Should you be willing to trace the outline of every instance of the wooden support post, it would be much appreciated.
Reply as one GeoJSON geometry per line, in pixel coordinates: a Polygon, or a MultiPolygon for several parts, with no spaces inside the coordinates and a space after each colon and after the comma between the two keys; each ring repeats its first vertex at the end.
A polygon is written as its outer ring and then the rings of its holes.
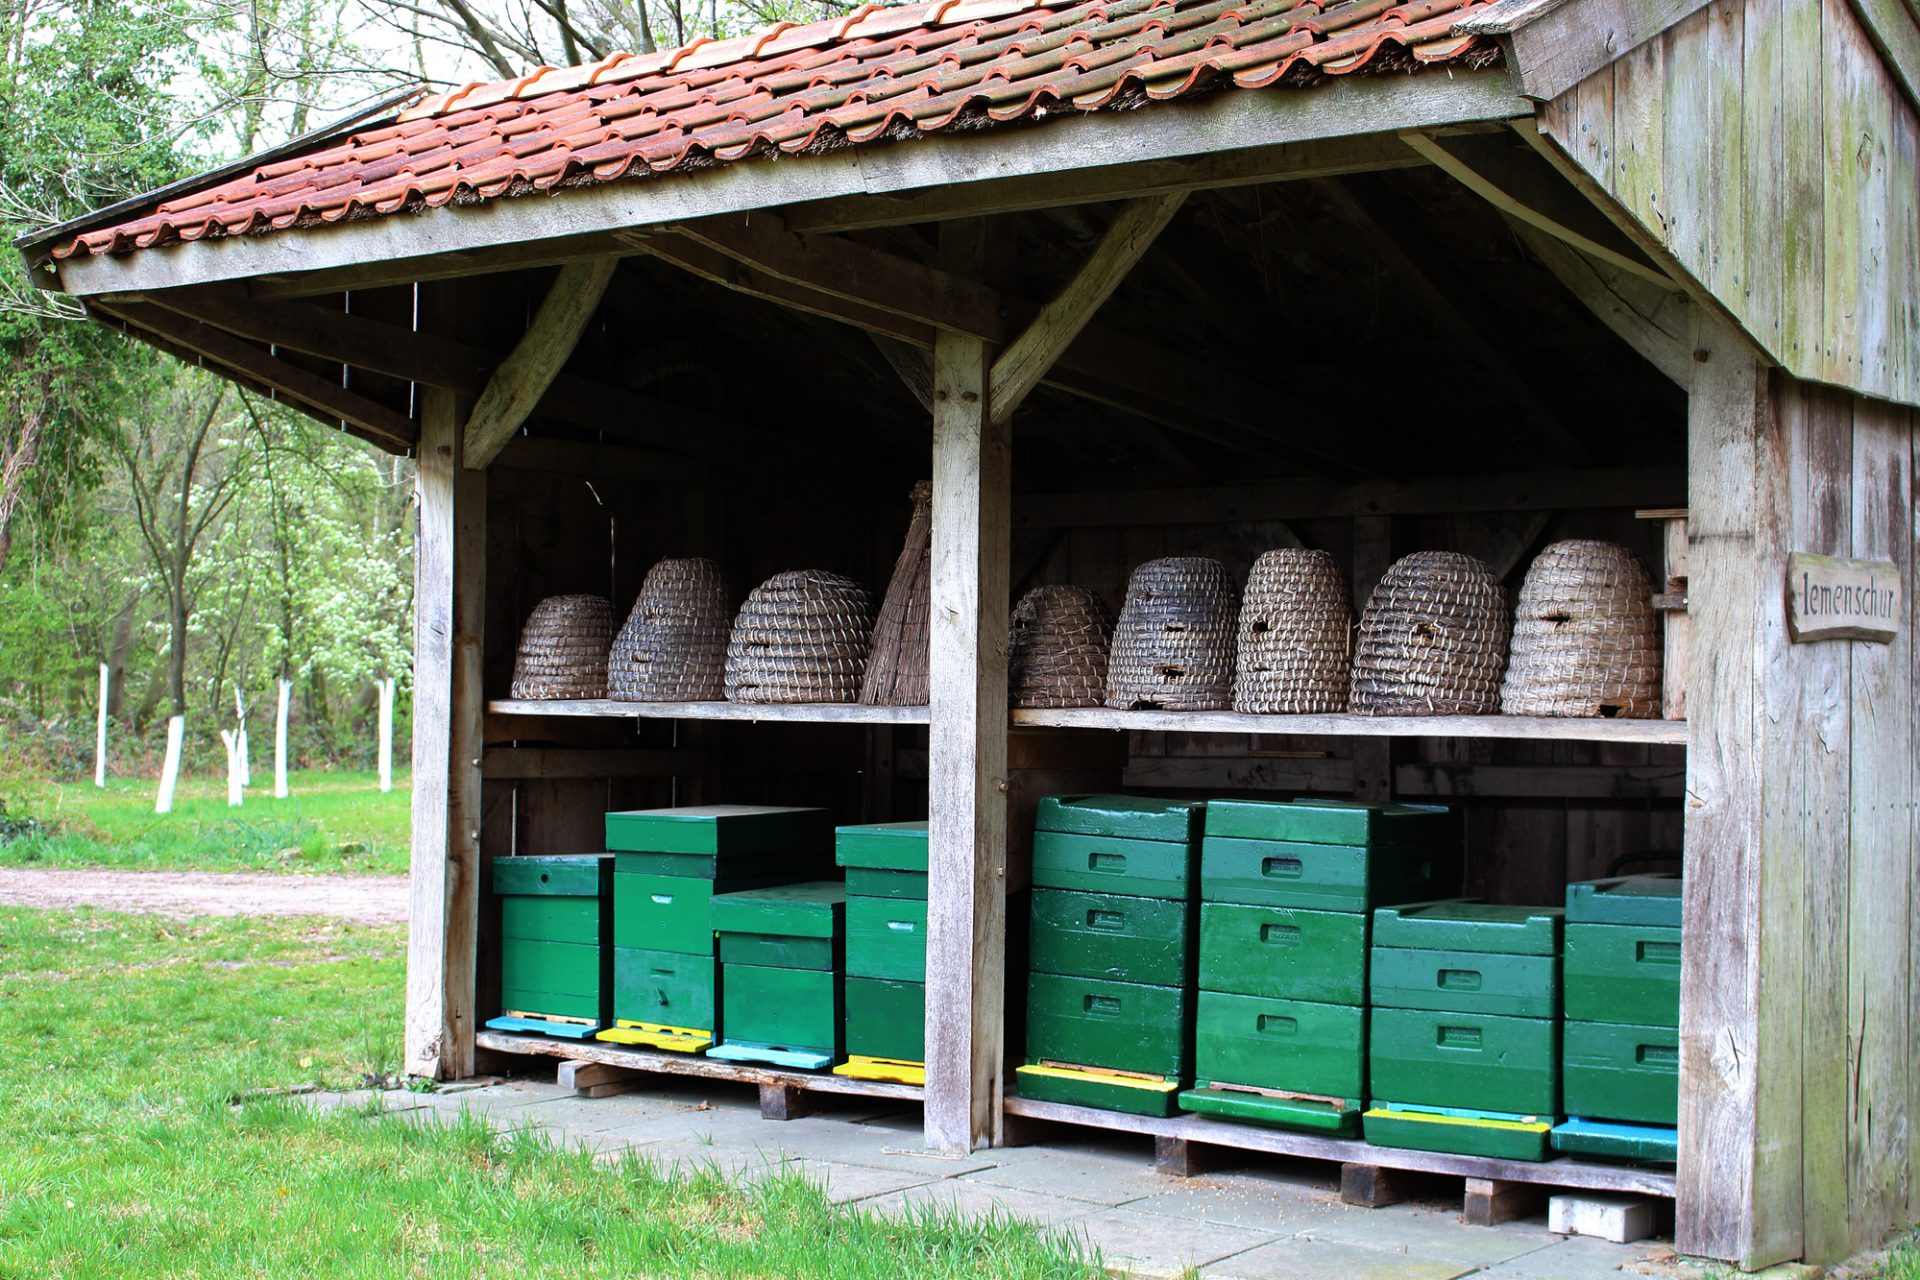
{"type": "Polygon", "coordinates": [[[1156,1172],[1168,1176],[1184,1178],[1197,1176],[1219,1166],[1221,1155],[1220,1149],[1192,1142],[1184,1138],[1156,1135],[1154,1139],[1154,1165],[1156,1172]]]}
{"type": "Polygon", "coordinates": [[[988,348],[979,339],[943,333],[936,344],[934,389],[929,774],[930,793],[925,1126],[926,1143],[937,1150],[961,1152],[999,1141],[1003,1084],[1003,995],[1006,922],[1007,774],[1006,651],[1010,530],[1010,431],[988,415],[988,348]]]}
{"type": "Polygon", "coordinates": [[[1396,1204],[1407,1198],[1407,1175],[1402,1171],[1357,1163],[1344,1163],[1341,1167],[1341,1199],[1344,1204],[1357,1207],[1378,1208],[1396,1204]]]}
{"type": "Polygon", "coordinates": [[[481,860],[479,854],[483,698],[481,685],[486,477],[461,465],[464,403],[449,391],[430,388],[422,390],[421,447],[417,463],[418,526],[416,556],[412,833],[405,1062],[409,1074],[455,1080],[473,1073],[481,860]]]}
{"type": "Polygon", "coordinates": [[[1537,1214],[1545,1208],[1547,1190],[1539,1185],[1490,1179],[1468,1178],[1465,1181],[1463,1215],[1469,1226],[1492,1226],[1537,1214]]]}
{"type": "Polygon", "coordinates": [[[763,1119],[782,1121],[799,1119],[813,1113],[807,1091],[795,1085],[771,1082],[764,1082],[759,1085],[760,1112],[763,1119]]]}

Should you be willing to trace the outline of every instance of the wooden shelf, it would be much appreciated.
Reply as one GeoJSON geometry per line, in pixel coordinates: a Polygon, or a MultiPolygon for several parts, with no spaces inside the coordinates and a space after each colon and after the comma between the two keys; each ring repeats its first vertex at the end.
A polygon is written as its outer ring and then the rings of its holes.
{"type": "Polygon", "coordinates": [[[757,704],[720,701],[686,702],[634,702],[610,700],[505,700],[491,700],[485,705],[489,714],[636,719],[669,719],[903,725],[928,724],[928,707],[869,706],[854,704],[757,704]]]}
{"type": "Polygon", "coordinates": [[[1197,712],[1139,711],[1098,708],[1014,710],[1010,721],[1017,726],[1235,734],[1278,734],[1317,736],[1492,738],[1686,745],[1687,722],[1655,719],[1618,719],[1499,716],[1390,717],[1343,714],[1301,715],[1257,715],[1227,711],[1197,712]]]}
{"type": "Polygon", "coordinates": [[[815,1092],[922,1101],[922,1086],[880,1081],[869,1081],[834,1075],[722,1061],[693,1054],[682,1054],[619,1046],[603,1042],[563,1040],[481,1030],[475,1037],[476,1047],[505,1053],[594,1062],[663,1074],[731,1081],[746,1084],[787,1086],[815,1092]]]}
{"type": "Polygon", "coordinates": [[[1672,1199],[1675,1195],[1675,1174],[1647,1168],[1582,1161],[1564,1157],[1542,1162],[1515,1161],[1375,1146],[1360,1140],[1331,1138],[1193,1116],[1154,1118],[1010,1096],[1003,1101],[1006,1114],[1271,1154],[1314,1158],[1378,1167],[1578,1189],[1617,1191],[1672,1199]]]}

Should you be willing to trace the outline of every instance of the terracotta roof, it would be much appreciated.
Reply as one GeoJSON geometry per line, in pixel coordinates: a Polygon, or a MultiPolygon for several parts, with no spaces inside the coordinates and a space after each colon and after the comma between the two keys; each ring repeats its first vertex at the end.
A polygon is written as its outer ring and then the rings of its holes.
{"type": "Polygon", "coordinates": [[[1498,57],[1490,43],[1453,33],[1454,22],[1492,0],[1353,0],[1325,5],[1319,0],[934,0],[930,3],[864,7],[842,19],[802,26],[781,25],[738,38],[699,41],[668,53],[612,56],[598,63],[471,86],[428,100],[392,120],[169,199],[149,214],[80,233],[53,246],[54,257],[119,253],[175,241],[261,232],[700,166],[776,151],[791,154],[892,137],[1138,104],[1210,90],[1319,83],[1329,76],[1498,57]]]}

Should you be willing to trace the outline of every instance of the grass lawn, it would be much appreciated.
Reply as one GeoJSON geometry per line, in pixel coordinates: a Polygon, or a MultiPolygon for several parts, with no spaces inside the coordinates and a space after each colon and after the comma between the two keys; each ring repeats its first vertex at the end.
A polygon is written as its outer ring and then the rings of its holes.
{"type": "Polygon", "coordinates": [[[181,779],[172,814],[153,813],[157,784],[150,780],[110,780],[104,791],[88,783],[0,782],[10,816],[37,818],[48,832],[0,843],[0,865],[218,871],[249,870],[405,873],[410,823],[409,775],[397,773],[392,793],[379,793],[376,774],[370,772],[299,772],[290,774],[288,799],[273,799],[270,774],[254,776],[265,784],[249,791],[241,808],[227,807],[224,777],[181,779]]]}
{"type": "Polygon", "coordinates": [[[793,1175],[742,1188],[713,1177],[666,1179],[644,1164],[595,1165],[588,1155],[521,1141],[509,1146],[478,1122],[442,1130],[383,1114],[314,1114],[292,1099],[233,1102],[245,1090],[310,1082],[347,1087],[393,1070],[401,1033],[404,932],[313,921],[206,920],[187,924],[98,913],[0,910],[0,1100],[0,1278],[101,1276],[240,1277],[845,1277],[849,1278],[1098,1277],[1095,1265],[1028,1227],[929,1217],[902,1223],[830,1206],[817,1188],[793,1175]]]}

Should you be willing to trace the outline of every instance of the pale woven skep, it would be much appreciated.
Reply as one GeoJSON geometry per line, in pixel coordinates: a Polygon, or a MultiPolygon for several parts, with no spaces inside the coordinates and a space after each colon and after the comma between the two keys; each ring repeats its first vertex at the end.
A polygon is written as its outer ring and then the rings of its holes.
{"type": "Polygon", "coordinates": [[[705,558],[663,559],[648,571],[632,610],[611,648],[608,675],[608,696],[617,700],[643,702],[709,701],[724,698],[725,666],[733,616],[730,593],[719,565],[705,558]]]}
{"type": "Polygon", "coordinates": [[[1023,595],[1011,614],[1008,650],[1010,706],[1017,709],[1043,709],[1099,707],[1104,700],[1114,622],[1110,608],[1091,590],[1077,586],[1051,585],[1034,588],[1023,595]]]}
{"type": "Polygon", "coordinates": [[[1501,710],[1511,715],[1647,718],[1661,715],[1661,622],[1652,605],[1652,582],[1638,559],[1625,547],[1604,541],[1570,540],[1550,544],[1529,567],[1518,596],[1510,662],[1502,689],[1501,710]]]}
{"type": "Polygon", "coordinates": [[[1173,557],[1146,562],[1134,571],[1116,628],[1109,661],[1105,706],[1122,709],[1219,710],[1231,706],[1238,594],[1219,560],[1196,557],[1173,557]]]}
{"type": "Polygon", "coordinates": [[[873,621],[873,603],[870,594],[853,579],[824,571],[808,570],[778,574],[751,592],[735,620],[726,660],[725,695],[731,701],[767,703],[842,703],[856,700],[867,666],[873,621]]]}
{"type": "Polygon", "coordinates": [[[1344,712],[1348,702],[1354,620],[1345,579],[1334,556],[1322,551],[1282,547],[1265,553],[1254,564],[1243,594],[1239,618],[1233,705],[1237,712],[1273,714],[1323,714],[1344,712]]]}
{"type": "Polygon", "coordinates": [[[529,700],[598,699],[607,697],[608,653],[614,629],[610,601],[600,596],[582,594],[547,597],[535,607],[523,629],[516,652],[510,697],[529,700]]]}
{"type": "Polygon", "coordinates": [[[1349,710],[1356,714],[1422,716],[1494,714],[1499,710],[1501,678],[1506,664],[1511,623],[1502,586],[1487,565],[1471,556],[1447,551],[1424,551],[1402,558],[1388,569],[1364,610],[1354,657],[1349,710]]]}

